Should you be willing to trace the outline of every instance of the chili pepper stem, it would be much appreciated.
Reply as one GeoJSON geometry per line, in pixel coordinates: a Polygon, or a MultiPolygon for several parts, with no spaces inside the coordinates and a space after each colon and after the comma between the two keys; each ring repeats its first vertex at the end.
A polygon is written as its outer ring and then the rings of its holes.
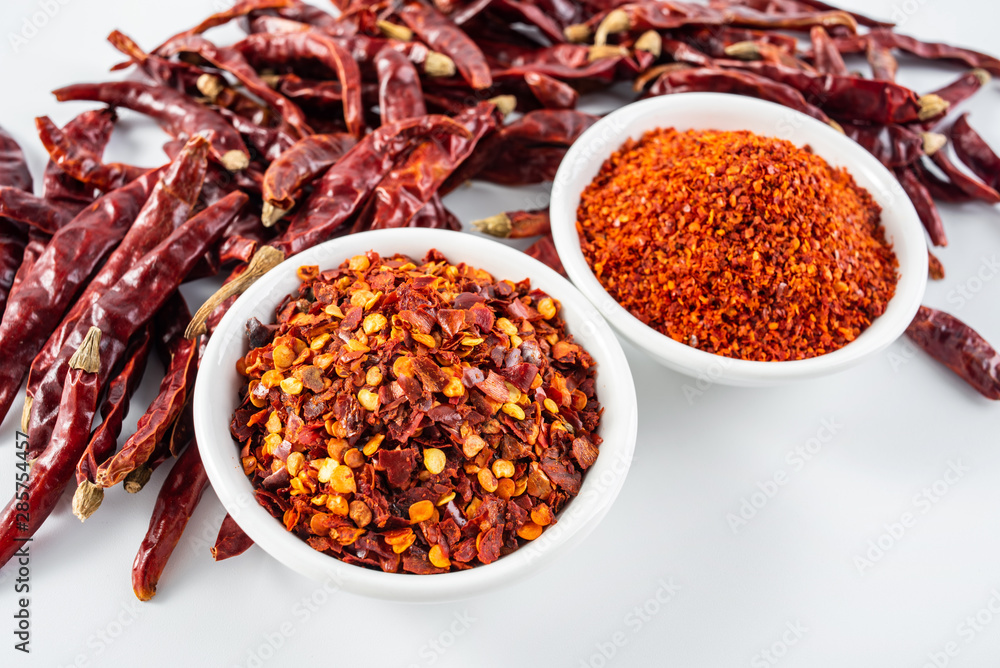
{"type": "Polygon", "coordinates": [[[628,56],[628,51],[624,46],[612,45],[593,45],[588,52],[588,62],[592,62],[606,58],[620,57],[624,57],[628,56]]]}
{"type": "Polygon", "coordinates": [[[21,423],[21,432],[27,433],[30,420],[31,412],[34,399],[30,395],[25,397],[25,400],[22,412],[21,423]]]}
{"type": "Polygon", "coordinates": [[[91,327],[88,332],[84,340],[76,351],[69,360],[69,367],[79,369],[92,373],[97,373],[100,367],[100,353],[99,346],[101,338],[101,330],[96,327],[91,327]]]}
{"type": "Polygon", "coordinates": [[[607,44],[607,39],[609,35],[625,32],[631,28],[631,23],[628,15],[624,10],[616,9],[608,13],[606,17],[600,23],[594,35],[594,46],[603,46],[607,44]]]}
{"type": "Polygon", "coordinates": [[[223,166],[229,171],[240,171],[249,167],[249,159],[247,155],[241,151],[235,149],[222,154],[220,161],[223,166]]]}
{"type": "Polygon", "coordinates": [[[585,43],[590,39],[592,32],[588,25],[582,23],[567,26],[563,30],[564,35],[568,42],[573,43],[585,43]]]}
{"type": "Polygon", "coordinates": [[[430,51],[427,54],[423,67],[424,73],[431,77],[447,78],[455,75],[457,70],[454,61],[448,56],[439,52],[430,51]]]}
{"type": "Polygon", "coordinates": [[[636,41],[634,45],[634,50],[649,52],[658,58],[662,53],[662,48],[663,40],[659,33],[654,30],[649,30],[641,35],[636,41]]]}
{"type": "Polygon", "coordinates": [[[510,236],[512,225],[510,217],[505,213],[502,213],[482,219],[476,220],[471,223],[479,232],[500,238],[507,238],[510,236]]]}
{"type": "Polygon", "coordinates": [[[922,148],[926,155],[931,156],[941,149],[946,145],[948,140],[946,136],[940,133],[926,132],[922,134],[923,143],[922,148]]]}
{"type": "Polygon", "coordinates": [[[72,508],[73,514],[83,522],[88,518],[99,508],[103,501],[104,495],[104,489],[85,479],[77,488],[74,494],[72,502],[72,508]]]}
{"type": "Polygon", "coordinates": [[[217,75],[206,73],[199,76],[196,82],[196,89],[210,101],[214,103],[225,88],[225,84],[217,75]]]}
{"type": "Polygon", "coordinates": [[[984,69],[980,68],[975,68],[971,70],[971,74],[977,78],[981,86],[985,86],[991,81],[992,77],[989,72],[984,69]]]}
{"type": "Polygon", "coordinates": [[[123,487],[127,493],[134,494],[141,491],[151,478],[152,470],[149,466],[144,465],[130,472],[126,477],[123,483],[123,487]]]}
{"type": "Polygon", "coordinates": [[[925,121],[939,116],[947,111],[950,105],[948,102],[938,95],[932,93],[920,97],[918,101],[919,105],[918,120],[925,121]]]}
{"type": "Polygon", "coordinates": [[[218,305],[230,297],[244,292],[247,288],[268,271],[282,262],[286,258],[283,252],[271,246],[264,246],[257,250],[250,262],[246,271],[233,281],[225,285],[208,299],[198,310],[193,317],[185,332],[185,337],[191,339],[207,332],[206,320],[218,305]]]}
{"type": "Polygon", "coordinates": [[[505,117],[511,113],[516,109],[517,99],[514,95],[500,95],[487,100],[496,106],[498,111],[505,117]]]}
{"type": "Polygon", "coordinates": [[[376,26],[382,34],[391,39],[395,39],[404,42],[409,42],[413,40],[413,31],[405,26],[403,26],[384,20],[377,20],[376,26]]]}
{"type": "Polygon", "coordinates": [[[262,214],[261,218],[264,226],[269,228],[276,224],[289,210],[277,207],[270,203],[265,201],[262,207],[262,214]]]}
{"type": "Polygon", "coordinates": [[[759,60],[762,58],[758,44],[752,41],[744,41],[729,45],[724,48],[724,52],[727,56],[741,60],[759,60]]]}

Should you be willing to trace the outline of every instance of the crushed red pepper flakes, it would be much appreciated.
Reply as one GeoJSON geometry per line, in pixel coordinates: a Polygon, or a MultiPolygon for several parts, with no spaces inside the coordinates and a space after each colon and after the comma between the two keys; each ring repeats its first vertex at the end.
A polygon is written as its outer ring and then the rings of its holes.
{"type": "Polygon", "coordinates": [[[301,287],[277,307],[277,325],[247,322],[250,350],[236,367],[247,383],[231,424],[231,433],[241,447],[241,461],[259,502],[282,524],[314,548],[349,563],[389,572],[440,573],[491,563],[541,534],[580,490],[585,471],[595,463],[601,439],[597,433],[602,410],[595,393],[595,363],[567,332],[558,301],[524,281],[497,280],[482,269],[451,263],[434,250],[419,264],[406,256],[383,257],[373,252],[351,258],[334,270],[300,267],[301,287]]]}
{"type": "Polygon", "coordinates": [[[859,336],[884,310],[895,291],[897,262],[880,223],[881,208],[846,170],[831,167],[823,159],[784,140],[759,136],[750,132],[684,131],[660,128],[627,142],[608,159],[582,194],[576,218],[582,251],[591,269],[611,296],[640,320],[673,339],[699,349],[733,358],[762,361],[806,359],[841,348],[859,336]]]}

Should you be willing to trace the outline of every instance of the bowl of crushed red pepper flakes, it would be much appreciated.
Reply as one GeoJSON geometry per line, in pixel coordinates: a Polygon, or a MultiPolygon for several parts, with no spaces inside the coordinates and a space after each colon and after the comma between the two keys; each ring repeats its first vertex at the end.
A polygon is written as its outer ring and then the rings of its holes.
{"type": "Polygon", "coordinates": [[[918,216],[891,174],[876,159],[831,126],[769,102],[731,95],[694,93],[644,100],[612,113],[583,134],[564,159],[553,188],[551,211],[554,241],[569,276],[623,335],[671,368],[709,381],[743,385],[762,385],[818,376],[847,368],[888,345],[902,334],[918,308],[927,279],[927,250],[918,216]]]}
{"type": "Polygon", "coordinates": [[[584,297],[557,274],[524,254],[491,241],[435,230],[393,230],[359,234],[319,246],[278,265],[236,302],[207,347],[195,399],[195,424],[206,447],[206,470],[226,508],[254,541],[293,568],[319,579],[337,578],[344,588],[381,597],[432,600],[465,596],[529,571],[560,548],[580,541],[604,514],[623,483],[635,440],[634,389],[625,359],[612,331],[584,297]],[[531,275],[515,282],[500,276],[531,275]]]}

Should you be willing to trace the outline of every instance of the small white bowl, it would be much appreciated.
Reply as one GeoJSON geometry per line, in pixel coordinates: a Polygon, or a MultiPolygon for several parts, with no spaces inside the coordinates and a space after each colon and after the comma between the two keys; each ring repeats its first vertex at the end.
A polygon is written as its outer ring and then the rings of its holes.
{"type": "Polygon", "coordinates": [[[396,229],[360,233],[326,242],[287,260],[256,282],[230,309],[209,341],[199,369],[194,395],[194,423],[201,454],[210,481],[224,507],[254,542],[285,565],[332,588],[369,596],[400,601],[427,602],[460,599],[515,582],[538,571],[556,555],[581,542],[607,512],[620,491],[632,459],[637,433],[636,395],[629,366],[616,336],[590,302],[561,276],[543,264],[510,247],[473,235],[440,230],[396,229]],[[386,573],[348,564],[313,549],[257,503],[239,460],[239,448],[230,435],[229,424],[238,403],[238,392],[242,381],[235,370],[238,359],[248,351],[244,323],[253,316],[265,323],[274,322],[276,305],[301,284],[295,273],[301,265],[317,265],[322,269],[337,267],[347,258],[372,250],[384,255],[404,253],[419,261],[433,247],[442,252],[452,263],[464,262],[491,272],[496,279],[527,279],[562,303],[561,314],[573,336],[597,361],[596,391],[604,411],[598,432],[603,440],[597,462],[587,472],[579,495],[568,503],[554,524],[535,540],[491,564],[464,571],[427,575],[386,573]]]}
{"type": "Polygon", "coordinates": [[[886,348],[903,333],[918,309],[927,282],[927,250],[923,230],[916,211],[892,174],[861,146],[824,123],[780,105],[748,97],[714,93],[684,93],[651,98],[627,105],[595,123],[570,147],[557,172],[551,194],[550,214],[556,249],[570,278],[622,335],[667,367],[691,376],[731,385],[764,386],[826,375],[841,371],[886,348]],[[639,138],[644,132],[660,127],[686,129],[747,130],[760,135],[784,138],[801,147],[807,144],[831,165],[848,169],[858,184],[867,189],[882,208],[882,224],[898,260],[899,282],[884,314],[852,342],[836,351],[805,360],[766,362],[731,359],[687,346],[642,323],[614,300],[595,277],[582,254],[576,227],[576,214],[582,192],[596,175],[605,161],[629,138],[639,138]]]}

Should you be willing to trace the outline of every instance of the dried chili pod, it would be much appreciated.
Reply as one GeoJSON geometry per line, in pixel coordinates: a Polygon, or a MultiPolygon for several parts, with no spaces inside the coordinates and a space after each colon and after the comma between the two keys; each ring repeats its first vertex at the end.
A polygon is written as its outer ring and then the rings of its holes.
{"type": "Polygon", "coordinates": [[[89,331],[72,358],[63,386],[59,416],[53,429],[51,439],[41,454],[33,463],[28,474],[26,486],[8,504],[0,515],[0,566],[5,565],[20,547],[34,534],[56,506],[66,485],[72,478],[75,466],[87,443],[101,388],[99,377],[101,369],[100,352],[101,331],[95,327],[89,331]]]}
{"type": "Polygon", "coordinates": [[[33,184],[23,152],[15,140],[4,129],[0,127],[0,315],[4,311],[8,294],[12,286],[29,240],[27,228],[21,223],[28,222],[21,219],[27,214],[33,219],[38,218],[43,209],[47,211],[45,204],[40,202],[30,194],[33,184]],[[11,199],[18,202],[12,209],[19,215],[12,215],[11,199]],[[10,218],[20,221],[14,223],[10,218]],[[25,201],[30,197],[30,203],[25,201]]]}
{"type": "Polygon", "coordinates": [[[13,137],[2,128],[0,128],[0,185],[31,192],[33,188],[33,181],[22,150],[13,137]]]}
{"type": "MultiPolygon", "coordinates": [[[[228,8],[211,15],[192,28],[176,34],[165,42],[166,44],[174,40],[188,36],[201,34],[212,28],[220,26],[257,11],[283,8],[302,4],[295,0],[240,0],[228,8]]],[[[159,52],[159,48],[153,51],[159,52]]]]}
{"type": "Polygon", "coordinates": [[[168,474],[158,495],[148,529],[139,549],[132,567],[132,583],[133,591],[139,600],[148,601],[155,595],[157,586],[166,564],[209,482],[196,443],[192,443],[176,461],[168,474]]]}
{"type": "MultiPolygon", "coordinates": [[[[933,91],[932,95],[936,95],[947,103],[946,109],[954,108],[961,103],[968,99],[977,92],[991,80],[991,76],[986,70],[977,68],[963,74],[954,81],[939,89],[933,91]]],[[[928,119],[929,123],[934,119],[928,119]]]]}
{"type": "Polygon", "coordinates": [[[551,234],[546,234],[540,238],[530,246],[524,252],[531,257],[538,260],[564,276],[567,275],[556,250],[553,238],[551,234]]]}
{"type": "Polygon", "coordinates": [[[131,81],[117,81],[94,84],[77,84],[53,91],[59,101],[76,100],[90,100],[127,108],[154,118],[167,132],[176,138],[185,139],[199,135],[206,137],[212,145],[212,152],[222,165],[233,172],[248,167],[250,155],[240,135],[221,116],[181,93],[168,88],[151,86],[131,81]]]}
{"type": "Polygon", "coordinates": [[[996,190],[1000,190],[1000,159],[981,136],[972,128],[968,121],[968,113],[964,113],[956,120],[949,133],[958,158],[977,176],[986,184],[996,190]]]}
{"type": "Polygon", "coordinates": [[[383,125],[427,114],[419,78],[416,68],[406,57],[391,47],[385,47],[376,54],[374,62],[379,79],[379,108],[383,125]]]}
{"type": "Polygon", "coordinates": [[[1000,203],[1000,194],[996,190],[967,174],[953,163],[947,154],[947,150],[943,148],[931,153],[931,159],[934,163],[944,174],[952,184],[972,199],[994,204],[1000,203]]]}
{"type": "Polygon", "coordinates": [[[940,259],[936,257],[930,249],[928,249],[928,275],[931,280],[943,280],[945,277],[945,271],[940,259]]]}
{"type": "Polygon", "coordinates": [[[222,523],[215,543],[211,550],[212,557],[215,561],[219,561],[240,555],[250,548],[254,543],[252,539],[238,526],[231,516],[227,513],[222,523]]]}
{"type": "Polygon", "coordinates": [[[119,188],[138,177],[150,169],[122,163],[102,163],[100,158],[79,145],[72,143],[48,117],[43,116],[35,119],[40,140],[54,163],[63,171],[77,180],[105,192],[119,188]]]}
{"type": "Polygon", "coordinates": [[[143,176],[124,187],[107,194],[56,233],[18,285],[11,290],[3,320],[0,324],[0,355],[6,361],[0,368],[0,415],[6,415],[32,360],[42,347],[50,333],[55,329],[71,301],[96,266],[121,239],[146,199],[159,175],[154,172],[143,176]]]}
{"type": "Polygon", "coordinates": [[[872,78],[877,80],[890,81],[895,81],[898,68],[898,63],[890,48],[885,45],[879,37],[879,33],[873,32],[867,36],[866,56],[872,71],[872,78]]]}
{"type": "Polygon", "coordinates": [[[505,212],[486,218],[474,221],[470,224],[480,232],[500,238],[526,238],[550,233],[550,223],[549,208],[545,207],[540,209],[511,211],[505,212]]]}
{"type": "Polygon", "coordinates": [[[51,412],[56,409],[56,393],[72,346],[66,345],[75,330],[79,335],[78,322],[97,301],[137,262],[166,238],[187,219],[196,206],[206,172],[208,144],[204,137],[194,136],[165,170],[121,242],[84,290],[34,358],[28,381],[28,396],[33,399],[29,429],[35,429],[36,425],[50,424],[54,417],[51,412]]]}
{"type": "Polygon", "coordinates": [[[264,175],[262,191],[264,201],[262,217],[263,224],[268,227],[272,226],[286,213],[295,206],[295,198],[302,188],[318,177],[323,171],[338,160],[356,144],[356,139],[350,134],[341,133],[325,135],[312,135],[301,139],[275,159],[269,166],[264,175]]]}
{"type": "Polygon", "coordinates": [[[959,204],[974,201],[969,195],[952,182],[941,178],[925,164],[924,160],[914,163],[911,167],[922,185],[926,188],[933,200],[959,204]]]}
{"type": "Polygon", "coordinates": [[[930,194],[911,167],[905,167],[894,170],[903,189],[912,202],[926,230],[933,245],[938,246],[947,246],[947,240],[940,214],[930,194]]]}
{"type": "Polygon", "coordinates": [[[51,235],[70,222],[76,215],[75,211],[20,189],[12,187],[0,186],[0,217],[26,225],[46,235],[51,235]]]}
{"type": "Polygon", "coordinates": [[[568,147],[585,131],[600,119],[595,115],[572,110],[535,110],[527,113],[515,121],[504,127],[502,131],[505,142],[516,142],[536,144],[548,144],[568,147]]]}
{"type": "Polygon", "coordinates": [[[559,80],[539,72],[530,72],[524,75],[524,80],[530,91],[544,108],[551,109],[575,109],[578,102],[579,95],[573,87],[559,80]]]}
{"type": "MultiPolygon", "coordinates": [[[[13,285],[20,269],[24,264],[26,249],[29,243],[29,238],[23,228],[8,220],[0,218],[0,316],[4,313],[9,292],[13,285]]],[[[29,255],[28,262],[34,262],[29,255]]]]}
{"type": "MultiPolygon", "coordinates": [[[[183,327],[175,327],[171,340],[166,344],[171,356],[156,397],[139,420],[134,434],[130,436],[120,450],[101,464],[95,473],[95,485],[107,488],[121,482],[130,472],[143,465],[151,458],[158,444],[165,442],[165,438],[184,407],[193,385],[197,368],[198,352],[198,342],[184,337],[183,327]]],[[[188,317],[183,321],[186,328],[188,317]]]]}
{"type": "Polygon", "coordinates": [[[527,145],[514,142],[505,146],[504,152],[486,165],[476,174],[476,178],[493,183],[512,186],[539,184],[552,181],[568,149],[562,146],[544,145],[527,145]]]}
{"type": "Polygon", "coordinates": [[[434,8],[415,2],[409,2],[397,13],[404,23],[425,43],[433,49],[451,58],[463,79],[475,90],[488,88],[493,84],[490,68],[481,50],[462,30],[434,8]]]}
{"type": "MultiPolygon", "coordinates": [[[[874,34],[887,47],[896,48],[923,59],[938,60],[945,60],[963,63],[971,68],[981,68],[993,75],[1000,75],[1000,60],[992,56],[967,49],[946,44],[925,42],[909,36],[886,30],[877,30],[869,34],[874,34]]],[[[846,49],[841,47],[842,53],[846,49]]]]}
{"type": "Polygon", "coordinates": [[[381,180],[395,165],[399,157],[410,149],[413,139],[440,133],[468,136],[467,129],[450,118],[442,116],[425,116],[378,127],[347,152],[316,184],[313,192],[298,215],[294,217],[284,235],[271,244],[288,257],[325,239],[345,225],[367,200],[381,180]]]}
{"type": "Polygon", "coordinates": [[[846,123],[842,125],[845,134],[867,150],[889,168],[902,167],[913,164],[925,154],[925,139],[918,133],[905,126],[897,124],[877,125],[854,123],[846,123]]]}
{"type": "Polygon", "coordinates": [[[932,357],[946,366],[988,399],[1000,400],[1000,354],[980,335],[962,321],[949,314],[922,305],[905,333],[909,338],[932,357]]]}
{"type": "Polygon", "coordinates": [[[191,95],[200,94],[199,81],[205,76],[210,76],[201,68],[187,62],[175,62],[143,51],[134,40],[117,30],[113,30],[106,39],[119,51],[127,56],[130,60],[114,65],[110,70],[115,71],[124,69],[134,64],[153,82],[175,89],[179,92],[191,95]]]}
{"type": "Polygon", "coordinates": [[[103,490],[94,485],[94,476],[100,464],[114,453],[125,416],[128,412],[130,399],[141,381],[151,347],[151,332],[148,326],[138,332],[130,341],[124,356],[125,364],[109,385],[101,410],[102,422],[94,431],[76,466],[77,490],[74,495],[73,506],[74,514],[83,521],[99,508],[103,499],[103,490]]]}
{"type": "Polygon", "coordinates": [[[251,62],[256,64],[283,65],[302,60],[316,60],[334,72],[342,85],[344,116],[348,131],[359,137],[363,132],[364,126],[361,93],[361,75],[357,65],[349,52],[333,38],[311,31],[301,31],[285,34],[256,33],[250,35],[232,47],[251,62]]]}
{"type": "Polygon", "coordinates": [[[823,74],[830,74],[842,76],[846,76],[849,72],[842,56],[831,39],[829,33],[821,26],[815,26],[811,29],[810,34],[813,50],[813,64],[817,71],[823,74]]]}
{"type": "MultiPolygon", "coordinates": [[[[116,117],[114,110],[109,108],[86,111],[69,121],[62,129],[63,134],[70,142],[95,155],[101,156],[110,139],[116,117]]],[[[43,197],[55,204],[78,212],[87,205],[91,203],[100,195],[100,191],[78,181],[61,170],[51,159],[47,164],[43,174],[43,197]]]]}
{"type": "Polygon", "coordinates": [[[278,113],[284,121],[298,132],[300,136],[307,136],[313,133],[302,110],[288,99],[276,92],[263,81],[238,50],[234,48],[218,46],[196,34],[170,40],[157,51],[163,55],[171,55],[179,53],[195,53],[212,65],[233,75],[251,93],[257,96],[278,113]]]}

